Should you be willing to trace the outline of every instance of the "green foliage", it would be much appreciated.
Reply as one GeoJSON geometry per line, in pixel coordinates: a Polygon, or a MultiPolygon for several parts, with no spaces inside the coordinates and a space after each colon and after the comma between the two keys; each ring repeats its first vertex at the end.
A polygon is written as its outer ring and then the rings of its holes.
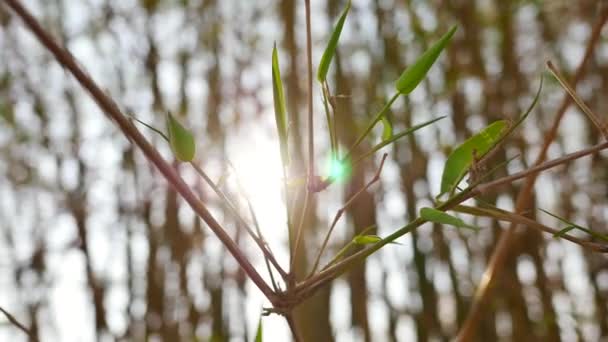
{"type": "Polygon", "coordinates": [[[531,104],[530,105],[523,114],[519,117],[515,123],[515,124],[511,125],[505,134],[503,138],[507,137],[526,120],[529,115],[538,102],[540,98],[540,96],[543,86],[543,78],[541,77],[539,85],[539,87],[531,104]]]}
{"type": "Polygon", "coordinates": [[[176,120],[171,113],[167,113],[167,127],[169,138],[169,142],[172,150],[176,158],[181,161],[186,162],[192,161],[195,155],[196,149],[195,141],[193,135],[176,120]]]}
{"type": "Polygon", "coordinates": [[[353,238],[353,242],[356,244],[361,245],[377,243],[383,239],[376,235],[358,235],[353,238]]]}
{"type": "Polygon", "coordinates": [[[319,66],[317,72],[317,77],[318,81],[322,83],[325,82],[329,67],[334,56],[341,33],[349,10],[351,6],[351,2],[349,0],[346,6],[333,31],[329,41],[320,61],[319,66]]]}
{"type": "Polygon", "coordinates": [[[431,67],[434,64],[438,57],[449,42],[457,28],[455,25],[450,30],[416,60],[413,64],[406,68],[396,83],[396,88],[399,93],[405,95],[411,93],[424,78],[431,67]]]}
{"type": "Polygon", "coordinates": [[[263,342],[263,338],[262,337],[263,333],[262,322],[261,318],[260,318],[257,329],[255,339],[254,341],[257,342],[263,342]]]}
{"type": "Polygon", "coordinates": [[[275,118],[279,139],[282,160],[284,165],[289,164],[288,143],[287,115],[284,95],[278,59],[276,44],[274,45],[272,55],[272,71],[273,93],[275,114],[275,118]]]}
{"type": "Polygon", "coordinates": [[[574,229],[577,229],[586,233],[594,237],[594,238],[608,242],[608,236],[596,232],[590,229],[576,224],[568,220],[550,212],[543,209],[539,208],[544,213],[551,216],[568,225],[567,227],[562,229],[553,236],[558,238],[564,235],[568,232],[574,229]]]}
{"type": "Polygon", "coordinates": [[[454,226],[458,228],[462,228],[471,229],[476,231],[480,228],[466,223],[462,219],[458,218],[436,209],[432,208],[425,207],[420,210],[420,217],[428,221],[441,224],[445,224],[454,226]]]}
{"type": "Polygon", "coordinates": [[[576,227],[574,226],[567,226],[556,233],[554,234],[554,238],[560,238],[567,234],[570,231],[576,229],[576,227]]]}
{"type": "Polygon", "coordinates": [[[503,138],[505,129],[509,128],[506,120],[500,120],[491,124],[475,135],[471,137],[464,142],[453,151],[448,158],[444,167],[441,185],[441,194],[450,192],[457,186],[469,169],[473,162],[475,157],[480,158],[488,152],[503,138]]]}
{"type": "Polygon", "coordinates": [[[381,120],[383,124],[382,141],[386,141],[390,140],[393,136],[393,127],[392,123],[388,117],[387,115],[383,115],[381,119],[381,120]]]}
{"type": "Polygon", "coordinates": [[[169,142],[169,139],[163,132],[156,128],[139,119],[133,115],[128,114],[125,116],[127,116],[132,119],[143,125],[149,129],[160,135],[162,138],[168,142],[169,142]]]}
{"type": "Polygon", "coordinates": [[[406,130],[395,135],[391,135],[391,137],[374,146],[373,148],[362,155],[353,162],[353,165],[372,154],[378,151],[384,147],[394,142],[395,142],[403,137],[407,136],[424,127],[434,123],[446,117],[441,115],[441,117],[435,118],[431,120],[418,125],[416,125],[406,130]]]}

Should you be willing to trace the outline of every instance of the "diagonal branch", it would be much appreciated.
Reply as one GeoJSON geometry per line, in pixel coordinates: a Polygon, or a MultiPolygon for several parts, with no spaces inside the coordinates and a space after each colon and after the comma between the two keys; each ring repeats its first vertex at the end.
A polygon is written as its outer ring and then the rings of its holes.
{"type": "MultiPolygon", "coordinates": [[[[193,161],[190,164],[220,198],[237,219],[244,227],[247,232],[252,238],[263,252],[265,260],[270,261],[275,268],[281,275],[284,279],[287,275],[287,274],[277,261],[257,226],[257,221],[254,214],[248,199],[247,200],[257,232],[254,232],[250,225],[240,214],[237,208],[228,197],[210,178],[202,169],[198,164],[193,161]]],[[[239,181],[237,180],[238,186],[241,188],[239,181]]],[[[271,274],[273,273],[269,270],[271,274]]]]}
{"type": "MultiPolygon", "coordinates": [[[[474,337],[475,332],[482,315],[486,300],[488,299],[493,282],[498,272],[502,269],[508,258],[511,247],[515,240],[515,231],[518,225],[513,223],[511,227],[502,234],[499,240],[483,276],[484,282],[477,288],[472,305],[465,321],[459,332],[457,339],[459,341],[471,341],[474,337]]],[[[582,79],[587,63],[591,58],[595,47],[601,36],[601,32],[604,25],[608,19],[608,7],[602,11],[597,22],[594,26],[583,57],[575,73],[572,83],[573,87],[582,79]]],[[[558,128],[567,108],[571,102],[571,97],[564,96],[551,129],[545,136],[545,141],[537,157],[535,165],[541,164],[546,158],[548,149],[550,145],[555,138],[558,128]]],[[[532,174],[526,181],[523,187],[520,191],[516,199],[515,212],[520,213],[529,207],[537,174],[532,174]]]]}
{"type": "Polygon", "coordinates": [[[327,233],[320,249],[315,260],[312,270],[310,273],[311,275],[315,273],[319,263],[322,255],[326,247],[330,237],[338,221],[342,216],[346,210],[362,193],[366,191],[375,183],[380,179],[380,174],[381,172],[388,154],[384,152],[380,165],[372,179],[362,188],[356,193],[347,201],[343,207],[338,210],[329,229],[327,233]]]}
{"type": "MultiPolygon", "coordinates": [[[[297,286],[296,292],[301,300],[310,296],[320,287],[344,273],[355,264],[362,261],[366,258],[374,253],[381,248],[402,236],[412,231],[428,221],[418,217],[406,225],[400,228],[377,243],[354,254],[308,278],[297,286]]],[[[475,187],[468,188],[438,206],[435,209],[443,211],[449,210],[453,208],[467,200],[479,195],[494,191],[506,184],[520,179],[537,175],[541,171],[564,164],[571,161],[600,151],[604,149],[608,149],[608,141],[588,148],[541,164],[527,170],[489,182],[481,184],[475,187]]],[[[503,234],[508,233],[507,229],[503,234]]]]}
{"type": "Polygon", "coordinates": [[[1,312],[5,315],[9,322],[28,335],[29,338],[34,341],[38,341],[38,338],[27,328],[21,323],[11,314],[4,309],[4,308],[0,307],[0,312],[1,312]]]}
{"type": "Polygon", "coordinates": [[[585,113],[592,122],[601,132],[605,139],[608,139],[608,126],[602,122],[602,121],[585,103],[577,94],[575,90],[572,87],[561,74],[551,61],[547,61],[547,66],[562,86],[577,104],[581,110],[585,113]]]}
{"type": "Polygon", "coordinates": [[[188,203],[197,214],[209,227],[233,256],[254,283],[273,304],[278,300],[277,296],[263,279],[238,246],[211,214],[206,207],[177,173],[162,157],[159,153],[145,138],[121,111],[116,103],[107,95],[101,89],[82,69],[68,50],[60,46],[32,15],[18,0],[4,0],[5,4],[9,6],[15,14],[22,18],[24,23],[38,39],[54,56],[61,65],[68,70],[89,93],[99,106],[118,126],[128,139],[140,148],[148,160],[154,164],[169,183],[188,203]]]}
{"type": "Polygon", "coordinates": [[[525,216],[496,208],[488,208],[472,207],[464,205],[458,205],[452,210],[459,212],[466,213],[472,215],[490,217],[499,220],[524,225],[530,228],[536,229],[542,232],[551,234],[554,236],[562,238],[576,244],[593,252],[602,253],[608,253],[608,245],[585,240],[572,236],[566,234],[560,235],[560,231],[542,224],[525,216]]]}

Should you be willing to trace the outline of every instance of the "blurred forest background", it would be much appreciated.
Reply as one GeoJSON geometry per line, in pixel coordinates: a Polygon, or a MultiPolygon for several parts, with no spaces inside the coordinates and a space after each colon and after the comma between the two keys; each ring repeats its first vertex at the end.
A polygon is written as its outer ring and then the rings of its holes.
{"type": "MultiPolygon", "coordinates": [[[[218,241],[143,157],[104,116],[80,86],[53,59],[5,6],[0,5],[0,305],[26,324],[41,341],[179,341],[252,341],[263,300],[218,241]]],[[[199,163],[235,197],[240,197],[227,161],[235,161],[271,245],[286,266],[288,253],[280,189],[281,174],[272,103],[270,52],[276,40],[286,92],[296,164],[291,175],[304,175],[306,81],[304,1],[172,0],[33,0],[24,2],[121,106],[155,127],[164,127],[164,112],[170,110],[197,134],[199,163]]],[[[364,123],[381,107],[402,70],[454,23],[460,28],[425,82],[409,96],[398,100],[391,113],[397,131],[443,114],[449,117],[386,149],[390,154],[379,184],[359,198],[331,240],[328,258],[364,228],[377,223],[377,234],[386,235],[410,220],[438,193],[438,178],[450,148],[493,120],[517,117],[530,103],[549,58],[570,76],[580,62],[594,23],[607,5],[605,1],[443,0],[354,0],[328,80],[337,99],[338,130],[342,144],[349,146],[364,123]]],[[[306,341],[443,341],[455,337],[467,314],[475,290],[502,231],[508,226],[489,220],[476,221],[483,229],[477,234],[429,224],[400,239],[401,245],[390,245],[324,289],[298,309],[296,319],[306,341]]],[[[524,228],[518,235],[480,323],[477,338],[481,341],[596,341],[608,338],[608,262],[604,256],[590,253],[573,244],[524,228]]],[[[535,205],[604,233],[608,219],[608,154],[601,153],[543,174],[537,181],[535,205]]],[[[501,158],[520,156],[508,166],[510,172],[532,163],[564,93],[550,76],[540,102],[526,123],[509,141],[501,158]]],[[[306,252],[297,263],[300,270],[308,268],[339,202],[361,187],[374,173],[379,159],[373,159],[354,171],[349,183],[334,185],[317,199],[306,220],[306,252]]],[[[577,89],[588,105],[602,116],[608,111],[608,31],[605,27],[577,89]]],[[[575,106],[570,106],[548,155],[553,158],[598,142],[602,137],[575,106]]],[[[203,196],[217,218],[263,271],[263,260],[234,217],[222,209],[217,198],[185,165],[181,173],[203,196]]],[[[312,1],[313,60],[316,64],[345,1],[312,1]]],[[[325,158],[328,143],[318,88],[314,88],[318,160],[325,158]]],[[[281,318],[264,318],[267,341],[282,341],[291,338],[281,318]]],[[[510,210],[519,187],[518,182],[496,195],[483,198],[510,210]]],[[[20,341],[28,337],[1,319],[1,341],[20,341]]],[[[154,133],[140,127],[168,159],[172,158],[166,143],[154,133]]],[[[560,226],[558,221],[546,215],[537,219],[551,226],[560,226]]]]}

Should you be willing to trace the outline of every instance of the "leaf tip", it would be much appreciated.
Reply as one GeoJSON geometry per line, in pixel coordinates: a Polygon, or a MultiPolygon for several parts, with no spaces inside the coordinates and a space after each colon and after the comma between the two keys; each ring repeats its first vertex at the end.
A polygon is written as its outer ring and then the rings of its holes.
{"type": "Polygon", "coordinates": [[[191,132],[184,127],[169,111],[167,114],[167,127],[169,135],[169,143],[174,154],[177,159],[183,162],[188,162],[193,160],[196,152],[196,146],[194,138],[191,132]]]}

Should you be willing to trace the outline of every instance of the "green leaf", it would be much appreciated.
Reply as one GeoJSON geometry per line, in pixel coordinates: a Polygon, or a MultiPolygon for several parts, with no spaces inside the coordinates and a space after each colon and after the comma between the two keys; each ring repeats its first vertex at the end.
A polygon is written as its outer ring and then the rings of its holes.
{"type": "Polygon", "coordinates": [[[282,160],[284,165],[287,165],[289,161],[288,146],[288,138],[287,115],[282,83],[279,66],[277,49],[275,44],[272,55],[272,70],[273,92],[275,114],[275,118],[279,140],[282,160]]]}
{"type": "Polygon", "coordinates": [[[169,142],[169,139],[163,132],[156,128],[139,119],[133,115],[129,114],[125,115],[143,125],[149,129],[153,131],[161,136],[168,142],[169,142]]]}
{"type": "Polygon", "coordinates": [[[568,226],[553,234],[554,238],[560,238],[564,236],[565,234],[574,229],[576,229],[576,227],[574,226],[568,226]]]}
{"type": "Polygon", "coordinates": [[[390,140],[393,136],[393,126],[387,115],[385,115],[381,118],[383,125],[382,140],[385,141],[390,140]]]}
{"type": "Polygon", "coordinates": [[[374,146],[373,148],[362,155],[353,162],[353,165],[357,163],[363,159],[376,152],[386,146],[406,136],[411,134],[420,129],[446,117],[441,115],[441,117],[435,118],[429,121],[414,126],[404,131],[392,136],[389,140],[384,140],[380,143],[374,146]]]}
{"type": "Polygon", "coordinates": [[[171,113],[167,113],[167,125],[170,145],[176,158],[181,161],[186,162],[192,161],[195,155],[196,149],[195,141],[193,135],[176,120],[171,113]]]}
{"type": "Polygon", "coordinates": [[[478,159],[488,152],[502,139],[504,130],[508,128],[508,124],[506,120],[500,120],[491,124],[475,135],[466,140],[451,153],[446,162],[442,176],[441,189],[442,194],[453,190],[468,171],[474,160],[474,152],[478,159]]]}
{"type": "Polygon", "coordinates": [[[376,235],[358,235],[353,238],[353,243],[361,245],[377,243],[383,239],[376,235]]]}
{"type": "Polygon", "coordinates": [[[329,67],[334,56],[341,33],[349,10],[351,6],[351,1],[349,0],[346,6],[333,31],[329,41],[320,61],[319,66],[317,72],[317,78],[319,82],[323,83],[326,79],[329,67]]]}
{"type": "Polygon", "coordinates": [[[396,83],[396,89],[402,94],[410,94],[424,78],[429,70],[450,40],[457,28],[456,26],[453,26],[444,36],[427,50],[411,65],[404,71],[396,83]]]}
{"type": "Polygon", "coordinates": [[[541,208],[538,209],[542,211],[546,214],[551,216],[568,225],[568,226],[560,231],[553,236],[558,237],[563,235],[569,231],[573,229],[577,229],[586,233],[596,238],[601,240],[608,241],[608,236],[596,232],[590,229],[576,224],[568,220],[550,212],[541,208]]]}
{"type": "Polygon", "coordinates": [[[260,318],[257,329],[255,339],[254,341],[257,342],[263,342],[263,338],[262,337],[263,333],[262,324],[262,319],[260,318]]]}
{"type": "Polygon", "coordinates": [[[458,218],[436,209],[432,208],[425,207],[420,210],[420,214],[421,218],[431,222],[450,225],[460,228],[465,228],[477,231],[481,228],[465,223],[462,219],[458,218]]]}
{"type": "MultiPolygon", "coordinates": [[[[373,244],[382,241],[382,238],[376,235],[358,235],[353,238],[352,243],[360,245],[373,244]]],[[[391,244],[395,244],[400,245],[400,243],[396,242],[392,241],[394,242],[388,242],[391,244]]]]}
{"type": "Polygon", "coordinates": [[[502,139],[506,138],[509,136],[525,121],[536,105],[538,103],[543,86],[543,79],[541,75],[538,89],[533,100],[529,106],[524,113],[520,115],[516,122],[508,127],[508,130],[503,134],[502,139]]]}

